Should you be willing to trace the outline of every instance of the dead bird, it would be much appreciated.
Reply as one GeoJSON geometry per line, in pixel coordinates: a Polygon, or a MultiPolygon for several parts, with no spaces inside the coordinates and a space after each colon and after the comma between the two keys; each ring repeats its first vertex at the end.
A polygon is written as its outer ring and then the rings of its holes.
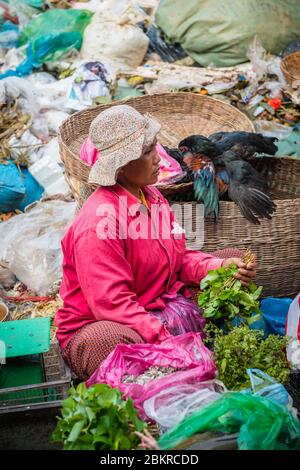
{"type": "Polygon", "coordinates": [[[254,158],[256,153],[275,155],[278,149],[275,143],[278,139],[271,137],[267,137],[260,134],[242,131],[236,131],[232,132],[218,132],[209,136],[209,140],[215,144],[219,155],[231,149],[236,145],[240,145],[240,157],[246,160],[250,160],[254,158]]]}
{"type": "Polygon", "coordinates": [[[190,178],[194,183],[194,193],[195,199],[204,203],[206,216],[212,214],[216,220],[219,213],[219,197],[227,193],[230,199],[237,204],[241,212],[251,223],[259,224],[261,218],[271,218],[277,207],[267,194],[267,184],[262,175],[259,174],[245,158],[249,158],[253,150],[248,147],[245,153],[245,147],[241,144],[233,146],[231,150],[221,153],[217,144],[200,135],[194,135],[180,141],[178,149],[172,149],[172,154],[187,172],[190,178]]]}
{"type": "Polygon", "coordinates": [[[238,145],[232,149],[226,152],[221,156],[217,157],[214,163],[223,166],[228,176],[228,195],[231,200],[236,203],[243,215],[253,224],[260,224],[260,219],[266,218],[271,219],[273,214],[276,210],[276,205],[271,199],[267,193],[267,184],[263,176],[254,169],[250,163],[241,159],[238,145]]]}

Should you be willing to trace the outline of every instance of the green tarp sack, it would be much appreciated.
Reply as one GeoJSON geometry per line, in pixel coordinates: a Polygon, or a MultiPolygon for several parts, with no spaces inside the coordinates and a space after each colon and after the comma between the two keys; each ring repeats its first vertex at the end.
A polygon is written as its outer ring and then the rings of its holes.
{"type": "Polygon", "coordinates": [[[215,0],[161,0],[156,15],[157,26],[163,31],[171,43],[179,43],[188,55],[201,65],[206,66],[213,65],[218,67],[231,66],[242,63],[247,61],[247,51],[255,36],[258,36],[266,50],[276,54],[280,53],[289,43],[299,35],[300,27],[300,0],[229,0],[222,2],[215,0]]]}
{"type": "Polygon", "coordinates": [[[208,431],[217,431],[225,433],[232,433],[239,432],[238,439],[239,450],[300,450],[300,422],[291,415],[286,408],[275,402],[264,397],[253,396],[244,394],[237,392],[224,393],[222,397],[211,404],[197,411],[161,437],[158,442],[159,448],[163,450],[172,449],[192,436],[197,433],[208,431]]]}

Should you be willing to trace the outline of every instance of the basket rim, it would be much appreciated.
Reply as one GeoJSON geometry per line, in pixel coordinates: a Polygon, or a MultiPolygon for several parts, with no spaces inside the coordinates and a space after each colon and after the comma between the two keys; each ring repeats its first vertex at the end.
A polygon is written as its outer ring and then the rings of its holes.
{"type": "MultiPolygon", "coordinates": [[[[223,107],[227,108],[228,110],[233,108],[236,113],[241,116],[249,123],[249,127],[252,127],[253,132],[255,132],[255,127],[253,123],[246,114],[242,112],[238,109],[231,105],[219,99],[213,98],[209,96],[204,95],[204,96],[194,92],[177,92],[175,93],[169,92],[165,93],[161,93],[153,95],[145,95],[138,97],[134,98],[130,98],[119,100],[114,101],[109,104],[113,106],[116,105],[127,104],[129,100],[131,102],[136,99],[141,100],[145,98],[150,100],[151,98],[155,99],[155,97],[160,96],[177,97],[175,96],[185,97],[192,96],[193,98],[219,104],[223,107]]],[[[103,104],[90,107],[72,114],[65,119],[64,120],[59,127],[58,134],[58,143],[66,149],[72,157],[74,159],[80,162],[85,169],[90,169],[90,166],[81,160],[78,154],[73,151],[67,144],[64,140],[62,134],[64,128],[69,121],[74,119],[84,113],[89,114],[87,113],[91,112],[96,109],[107,109],[111,106],[103,104]]]]}
{"type": "Polygon", "coordinates": [[[290,69],[290,60],[294,57],[296,57],[300,59],[300,51],[296,51],[296,52],[291,53],[282,58],[280,65],[281,70],[285,77],[287,81],[292,80],[300,80],[300,61],[299,64],[299,71],[298,75],[295,75],[295,72],[290,69]]]}

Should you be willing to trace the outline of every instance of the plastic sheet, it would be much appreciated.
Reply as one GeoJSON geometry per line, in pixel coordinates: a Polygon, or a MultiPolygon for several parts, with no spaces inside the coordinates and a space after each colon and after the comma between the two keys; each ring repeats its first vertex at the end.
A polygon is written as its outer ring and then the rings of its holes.
{"type": "Polygon", "coordinates": [[[73,218],[75,209],[75,204],[58,201],[39,203],[27,213],[15,216],[7,221],[0,224],[0,237],[1,241],[0,254],[0,262],[4,261],[7,266],[17,277],[22,282],[28,287],[40,295],[46,295],[54,282],[61,278],[62,255],[61,248],[61,242],[67,226],[73,218]]]}
{"type": "Polygon", "coordinates": [[[235,392],[230,392],[224,394],[220,399],[196,412],[167,433],[162,436],[158,442],[160,449],[171,449],[181,442],[198,432],[215,431],[230,433],[239,431],[238,441],[239,449],[244,450],[292,450],[300,449],[300,422],[289,413],[286,408],[273,401],[266,398],[235,392]]]}
{"type": "Polygon", "coordinates": [[[96,383],[107,383],[113,387],[117,387],[123,392],[125,397],[130,396],[133,400],[135,405],[139,411],[139,415],[144,420],[146,416],[143,407],[143,402],[162,391],[179,384],[196,384],[200,382],[209,380],[214,378],[216,371],[216,367],[212,359],[210,351],[203,344],[199,334],[192,333],[187,334],[170,338],[159,344],[148,344],[118,345],[108,357],[93,374],[87,382],[88,387],[96,383]],[[125,374],[136,376],[140,375],[152,366],[156,366],[171,367],[179,370],[164,377],[152,380],[144,385],[132,383],[121,383],[125,374]]]}

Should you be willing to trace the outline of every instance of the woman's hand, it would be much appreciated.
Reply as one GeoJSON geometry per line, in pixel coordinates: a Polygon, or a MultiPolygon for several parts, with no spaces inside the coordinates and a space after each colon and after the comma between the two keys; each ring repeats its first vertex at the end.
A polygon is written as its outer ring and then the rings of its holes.
{"type": "Polygon", "coordinates": [[[223,260],[222,267],[227,267],[233,264],[237,265],[239,271],[235,274],[235,278],[241,281],[241,282],[244,286],[248,286],[250,282],[255,276],[256,275],[257,263],[250,263],[246,265],[242,260],[241,258],[228,258],[223,260]]]}
{"type": "Polygon", "coordinates": [[[157,443],[153,436],[151,435],[147,429],[145,429],[143,433],[137,432],[136,430],[135,434],[141,439],[141,443],[140,446],[144,449],[155,450],[159,450],[158,444],[157,443]]]}

